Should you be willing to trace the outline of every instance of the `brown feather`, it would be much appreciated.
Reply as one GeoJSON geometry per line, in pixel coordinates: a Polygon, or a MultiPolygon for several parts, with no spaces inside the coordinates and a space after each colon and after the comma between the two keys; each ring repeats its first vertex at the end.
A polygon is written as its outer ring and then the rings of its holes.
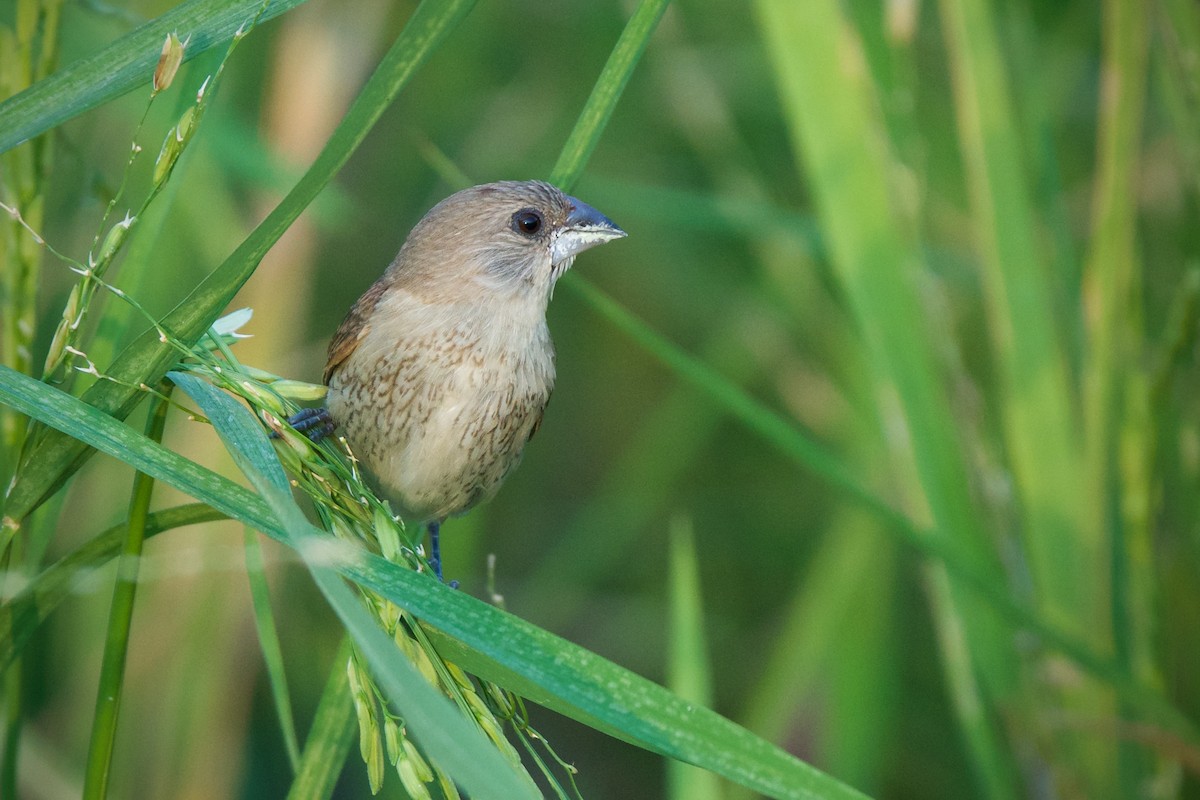
{"type": "Polygon", "coordinates": [[[544,419],[545,412],[548,406],[550,398],[548,393],[545,403],[537,413],[536,418],[528,435],[525,443],[529,443],[539,430],[544,419]]]}
{"type": "Polygon", "coordinates": [[[387,290],[389,285],[382,279],[377,281],[358,299],[336,331],[330,343],[325,369],[323,375],[323,383],[328,384],[333,375],[357,348],[369,329],[368,321],[378,303],[387,290]]]}

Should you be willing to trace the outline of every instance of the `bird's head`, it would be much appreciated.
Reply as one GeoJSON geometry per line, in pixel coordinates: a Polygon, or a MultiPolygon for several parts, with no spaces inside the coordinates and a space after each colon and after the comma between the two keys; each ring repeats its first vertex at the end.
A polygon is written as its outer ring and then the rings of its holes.
{"type": "Polygon", "coordinates": [[[572,264],[579,252],[627,234],[598,210],[542,181],[488,183],[459,191],[430,210],[410,234],[393,268],[406,283],[421,282],[426,291],[439,291],[469,283],[492,292],[528,296],[545,302],[557,280],[572,264]]]}

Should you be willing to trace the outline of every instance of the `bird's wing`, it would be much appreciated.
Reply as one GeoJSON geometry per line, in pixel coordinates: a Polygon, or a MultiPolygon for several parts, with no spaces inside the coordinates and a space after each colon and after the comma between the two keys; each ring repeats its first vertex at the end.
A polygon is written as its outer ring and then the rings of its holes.
{"type": "Polygon", "coordinates": [[[328,384],[332,376],[356,349],[369,330],[368,320],[380,300],[387,290],[387,285],[381,280],[373,284],[356,302],[338,328],[330,343],[327,360],[323,376],[323,382],[328,384]]]}

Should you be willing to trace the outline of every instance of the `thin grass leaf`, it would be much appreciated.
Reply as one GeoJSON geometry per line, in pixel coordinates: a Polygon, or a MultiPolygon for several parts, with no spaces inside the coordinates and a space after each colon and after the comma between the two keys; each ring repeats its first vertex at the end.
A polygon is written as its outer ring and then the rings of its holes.
{"type": "Polygon", "coordinates": [[[669,0],[643,0],[627,24],[609,57],[589,97],[550,174],[550,182],[568,191],[581,174],[650,38],[667,7],[669,0]]]}
{"type": "MultiPolygon", "coordinates": [[[[135,476],[126,534],[119,560],[97,690],[97,696],[85,770],[83,797],[92,800],[107,797],[119,710],[124,689],[124,678],[141,557],[144,543],[149,506],[154,486],[154,478],[139,471],[135,476]]],[[[147,421],[147,439],[156,442],[161,441],[169,405],[163,396],[154,403],[147,421]]]]}
{"type": "Polygon", "coordinates": [[[300,752],[291,705],[282,650],[271,604],[269,587],[266,578],[261,547],[255,531],[247,528],[245,532],[245,557],[256,626],[273,699],[290,765],[294,773],[299,769],[300,752]]]}
{"type": "MultiPolygon", "coordinates": [[[[282,201],[219,268],[212,273],[163,319],[160,326],[185,343],[193,343],[200,338],[254,271],[264,255],[348,159],[378,119],[415,72],[472,8],[475,0],[423,0],[308,171],[282,201]]],[[[98,381],[83,394],[84,401],[118,418],[124,418],[142,398],[139,385],[156,383],[178,357],[177,351],[152,329],[131,343],[106,371],[111,380],[98,381]]],[[[63,484],[91,454],[79,440],[51,430],[38,445],[7,497],[6,514],[16,525],[63,484]]]]}
{"type": "MultiPolygon", "coordinates": [[[[124,36],[92,55],[69,65],[0,104],[0,152],[4,152],[84,112],[140,86],[149,86],[166,36],[175,31],[185,40],[190,37],[184,59],[189,60],[213,47],[227,43],[241,27],[253,19],[264,6],[264,0],[188,0],[124,36]]],[[[300,0],[268,0],[260,21],[273,18],[304,2],[300,0]]]]}
{"type": "Polygon", "coordinates": [[[352,652],[350,637],[346,635],[333,660],[329,678],[322,693],[305,745],[296,777],[289,790],[286,800],[327,800],[331,797],[339,775],[349,754],[357,733],[357,722],[350,692],[348,676],[345,666],[352,652]]]}
{"type": "MultiPolygon", "coordinates": [[[[1115,651],[1130,672],[1149,682],[1157,680],[1154,612],[1156,579],[1153,556],[1156,532],[1154,462],[1156,458],[1155,428],[1150,407],[1151,379],[1144,370],[1143,278],[1137,244],[1138,210],[1137,192],[1141,166],[1141,145],[1147,77],[1150,7],[1117,1],[1104,3],[1104,51],[1098,149],[1099,171],[1095,192],[1091,249],[1084,278],[1089,298],[1089,336],[1085,375],[1089,497],[1114,499],[1096,504],[1089,529],[1109,535],[1096,544],[1109,558],[1097,554],[1096,567],[1109,563],[1111,580],[1085,562],[1071,562],[1084,568],[1066,572],[1090,576],[1096,605],[1089,620],[1108,618],[1115,651]]],[[[1135,794],[1154,769],[1131,742],[1118,742],[1116,771],[1122,797],[1135,794]]],[[[1113,783],[1108,747],[1088,762],[1105,763],[1107,768],[1088,770],[1095,794],[1113,783]]],[[[1094,709],[1098,704],[1085,696],[1075,703],[1094,709]]]]}
{"type": "Polygon", "coordinates": [[[997,34],[985,0],[944,0],[941,6],[956,92],[956,110],[973,209],[973,220],[983,263],[981,270],[993,346],[1002,376],[1004,431],[1021,505],[1028,521],[1022,533],[1039,599],[1050,618],[1084,635],[1092,635],[1105,615],[1105,589],[1094,580],[1103,574],[1104,553],[1099,527],[1084,526],[1082,451],[1069,386],[1065,350],[1056,330],[1052,288],[1036,245],[1031,191],[1023,177],[1024,165],[997,34]],[[1062,570],[1063,563],[1077,564],[1078,569],[1062,570]]]}
{"type": "MultiPolygon", "coordinates": [[[[698,562],[691,523],[682,518],[676,518],[671,525],[669,571],[670,615],[668,641],[668,687],[681,698],[705,707],[713,705],[712,684],[704,626],[704,614],[698,562]]],[[[667,795],[672,800],[716,800],[721,796],[719,783],[714,774],[674,761],[668,764],[667,795]]]]}

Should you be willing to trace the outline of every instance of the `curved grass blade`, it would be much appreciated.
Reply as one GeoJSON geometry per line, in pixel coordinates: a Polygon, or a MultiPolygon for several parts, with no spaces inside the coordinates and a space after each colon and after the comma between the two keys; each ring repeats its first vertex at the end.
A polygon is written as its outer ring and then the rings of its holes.
{"type": "MultiPolygon", "coordinates": [[[[257,15],[264,5],[263,0],[228,0],[221,2],[206,0],[188,0],[118,39],[107,47],[58,71],[0,104],[0,153],[5,151],[82,113],[150,81],[165,38],[169,33],[177,32],[181,38],[189,39],[184,60],[189,60],[211,48],[228,42],[239,28],[257,15]]],[[[306,0],[270,0],[259,21],[276,17],[306,0]]]]}
{"type": "MultiPolygon", "coordinates": [[[[331,537],[322,536],[317,542],[343,557],[333,566],[342,574],[424,620],[449,658],[481,677],[493,680],[538,703],[639,746],[695,764],[768,795],[787,798],[858,798],[858,793],[713,712],[686,702],[656,685],[584,649],[476,599],[368,553],[337,548],[331,537]]],[[[262,497],[154,443],[132,429],[75,398],[11,370],[0,367],[0,402],[56,427],[251,526],[287,544],[296,540],[262,497]]]]}
{"type": "MultiPolygon", "coordinates": [[[[311,167],[285,198],[227,259],[164,318],[160,326],[188,345],[199,339],[257,267],[260,260],[353,153],[380,116],[421,65],[473,6],[476,0],[423,0],[311,167]]],[[[150,329],[129,345],[106,371],[112,381],[98,381],[84,393],[82,400],[117,418],[124,418],[141,399],[140,384],[155,384],[178,357],[176,350],[156,331],[150,329]]],[[[21,475],[8,494],[5,514],[17,524],[54,492],[91,454],[80,440],[52,430],[38,444],[21,475]]]]}

